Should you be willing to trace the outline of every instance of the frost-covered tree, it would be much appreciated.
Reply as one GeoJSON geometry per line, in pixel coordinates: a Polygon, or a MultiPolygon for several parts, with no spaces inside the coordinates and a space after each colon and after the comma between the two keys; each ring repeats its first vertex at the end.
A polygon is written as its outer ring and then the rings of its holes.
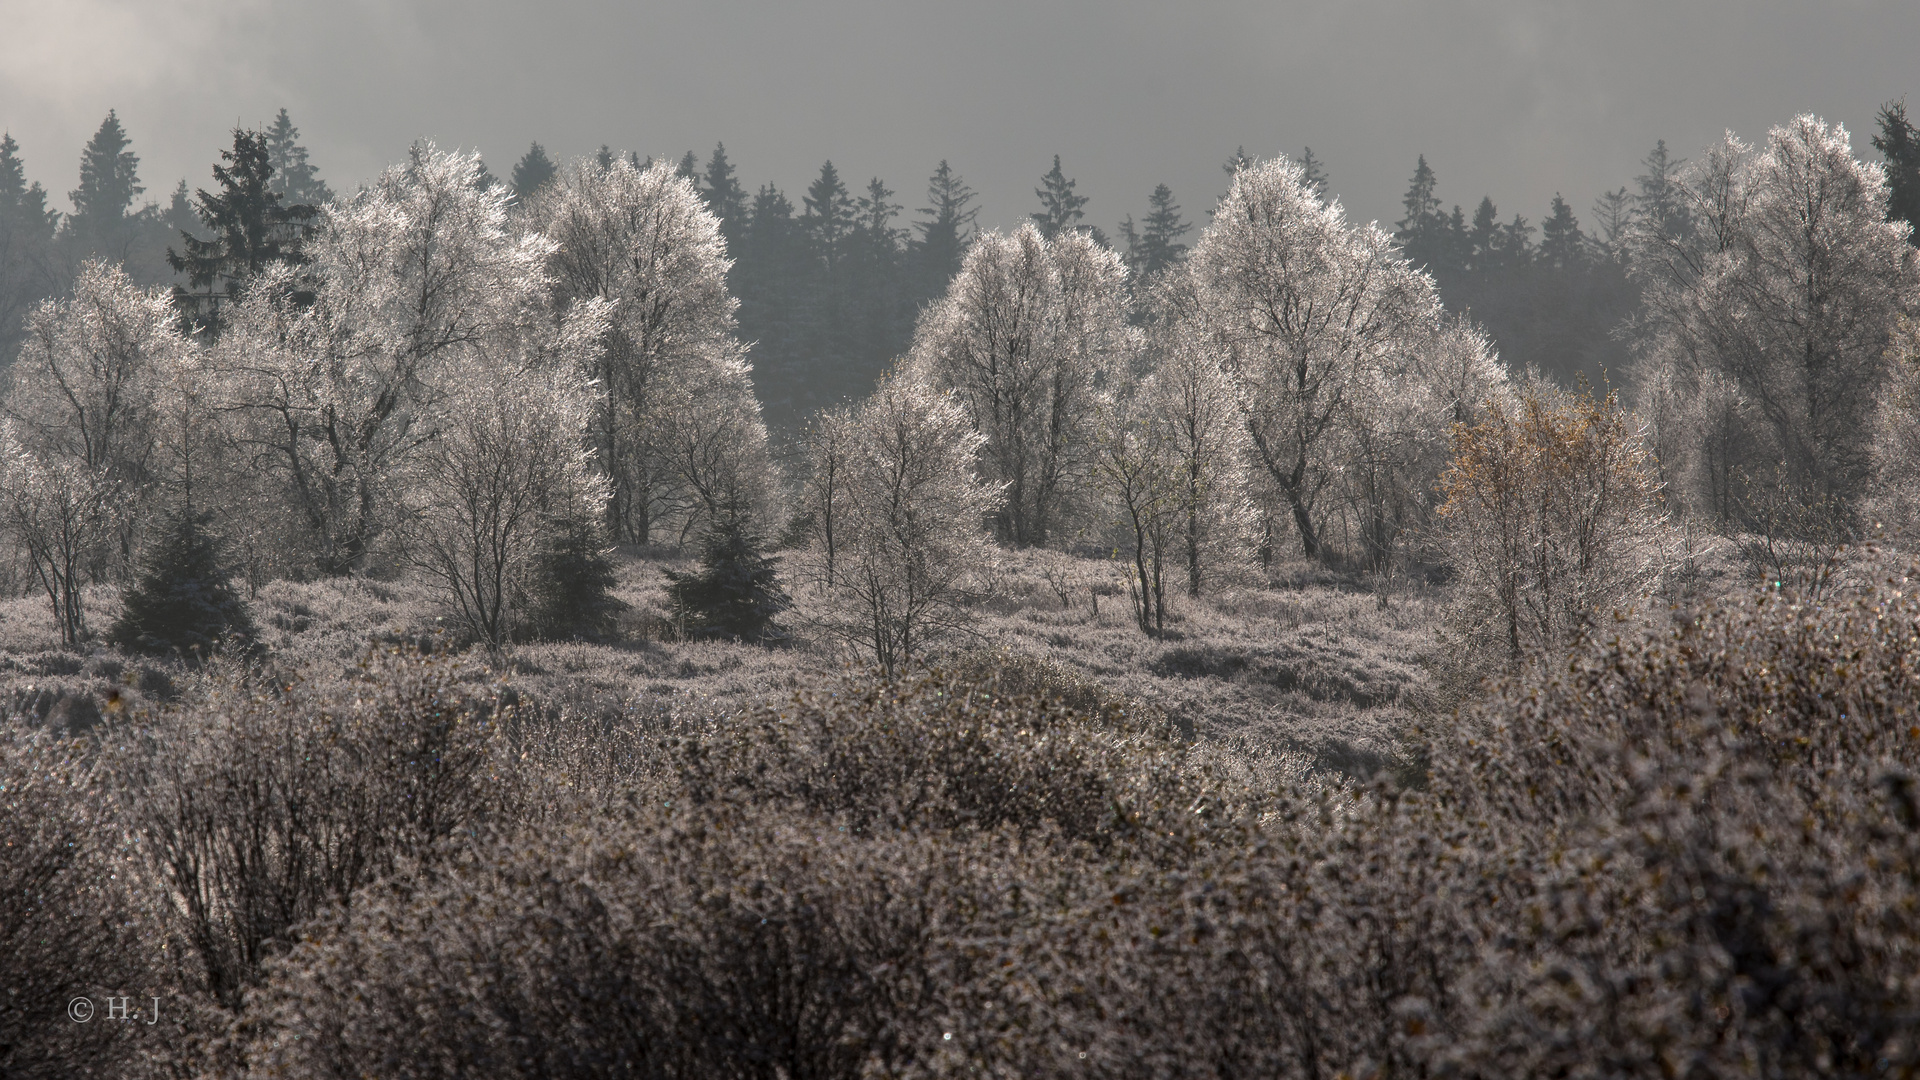
{"type": "Polygon", "coordinates": [[[964,603],[975,593],[979,573],[993,562],[992,542],[984,523],[997,504],[1000,488],[976,476],[977,455],[984,440],[954,396],[933,391],[914,380],[892,374],[852,412],[848,425],[844,511],[839,514],[837,568],[829,590],[836,612],[828,627],[857,648],[869,650],[889,676],[933,641],[965,622],[964,603]]]}
{"type": "Polygon", "coordinates": [[[1010,235],[992,232],[979,237],[945,296],[922,315],[910,360],[912,374],[940,391],[952,390],[984,440],[983,462],[988,480],[1007,486],[1006,500],[996,523],[1001,540],[1019,545],[1044,544],[1058,532],[1080,499],[1087,429],[1103,390],[1125,366],[1137,339],[1126,323],[1126,271],[1118,256],[1080,232],[1068,231],[1050,241],[1031,224],[1010,235]]]}
{"type": "Polygon", "coordinates": [[[480,187],[478,155],[444,152],[424,142],[362,192],[327,209],[309,247],[312,303],[297,303],[298,282],[284,267],[266,270],[235,313],[215,353],[230,413],[246,418],[241,440],[255,451],[255,467],[275,478],[286,504],[298,518],[313,567],[326,574],[365,568],[377,541],[396,521],[401,474],[410,456],[439,431],[436,409],[475,376],[475,364],[500,363],[541,335],[554,333],[543,268],[553,246],[538,235],[514,236],[507,227],[508,190],[480,187]]]}
{"type": "Polygon", "coordinates": [[[1128,583],[1136,624],[1146,635],[1159,635],[1165,630],[1165,584],[1170,562],[1176,559],[1182,512],[1180,464],[1174,451],[1171,426],[1156,408],[1155,381],[1151,377],[1137,391],[1102,403],[1093,437],[1091,480],[1106,500],[1120,546],[1131,562],[1128,583]]]}
{"type": "Polygon", "coordinates": [[[21,440],[14,420],[0,421],[0,526],[24,554],[36,584],[46,596],[64,645],[72,648],[87,637],[83,592],[92,566],[97,565],[115,530],[118,505],[126,493],[103,469],[88,465],[83,459],[32,449],[21,440]]]}
{"type": "Polygon", "coordinates": [[[1568,394],[1534,384],[1513,400],[1493,400],[1480,420],[1452,428],[1453,458],[1440,484],[1447,501],[1440,509],[1443,542],[1468,591],[1469,640],[1489,645],[1504,644],[1513,659],[1535,651],[1558,656],[1607,617],[1644,597],[1665,567],[1665,518],[1655,466],[1641,432],[1613,397],[1568,394]]]}
{"type": "Polygon", "coordinates": [[[539,607],[541,536],[554,519],[591,522],[602,514],[608,495],[606,479],[593,468],[586,438],[595,400],[584,373],[604,331],[604,309],[586,305],[544,355],[515,357],[500,365],[471,364],[439,407],[434,433],[406,463],[404,484],[408,558],[438,590],[465,629],[492,648],[508,644],[528,613],[539,607]]]}
{"type": "Polygon", "coordinates": [[[530,206],[530,221],[555,243],[546,265],[558,308],[597,298],[613,304],[609,327],[593,377],[600,400],[592,427],[598,462],[613,482],[608,524],[615,539],[646,544],[664,527],[685,534],[735,507],[758,517],[769,513],[773,468],[742,348],[734,336],[736,302],[726,289],[730,264],[718,221],[688,181],[663,162],[640,168],[622,159],[604,168],[584,159],[567,166],[530,206]]]}
{"type": "Polygon", "coordinates": [[[1648,332],[1642,343],[1638,378],[1646,410],[1655,423],[1660,461],[1689,503],[1724,524],[1767,532],[1849,527],[1872,474],[1872,419],[1889,344],[1899,320],[1920,305],[1920,257],[1907,242],[1907,223],[1888,220],[1884,170],[1854,157],[1845,128],[1802,115],[1770,131],[1763,146],[1752,149],[1729,134],[1668,189],[1691,228],[1682,234],[1650,217],[1635,234],[1633,270],[1645,286],[1648,332]],[[1819,507],[1813,519],[1790,509],[1819,507]]]}
{"type": "Polygon", "coordinates": [[[1255,458],[1290,511],[1307,558],[1319,558],[1323,545],[1318,523],[1321,499],[1345,468],[1343,436],[1356,412],[1371,408],[1388,381],[1384,375],[1406,365],[1408,350],[1431,333],[1440,309],[1431,279],[1406,263],[1389,235],[1373,225],[1350,226],[1338,202],[1322,203],[1298,165],[1280,159],[1243,166],[1189,259],[1195,318],[1234,380],[1255,458]]]}

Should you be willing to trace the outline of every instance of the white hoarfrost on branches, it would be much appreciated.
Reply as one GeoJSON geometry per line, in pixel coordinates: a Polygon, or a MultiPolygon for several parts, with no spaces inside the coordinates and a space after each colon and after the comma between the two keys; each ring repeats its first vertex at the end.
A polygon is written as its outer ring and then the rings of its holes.
{"type": "Polygon", "coordinates": [[[88,636],[84,612],[84,589],[110,541],[125,489],[113,481],[106,469],[89,465],[77,457],[36,452],[21,443],[14,420],[0,421],[0,527],[26,556],[35,583],[46,596],[65,647],[76,646],[88,636]]]}
{"type": "Polygon", "coordinates": [[[1413,357],[1432,337],[1441,312],[1432,280],[1403,259],[1390,236],[1374,225],[1350,226],[1338,202],[1323,203],[1299,166],[1280,158],[1242,167],[1189,260],[1194,316],[1235,380],[1245,425],[1259,464],[1290,512],[1308,558],[1321,555],[1321,498],[1340,483],[1351,454],[1365,452],[1351,437],[1379,426],[1373,412],[1388,405],[1417,371],[1413,357]]]}
{"type": "Polygon", "coordinates": [[[312,262],[300,271],[269,271],[252,287],[217,348],[233,408],[251,414],[245,441],[255,448],[257,464],[278,479],[282,496],[300,517],[312,565],[325,574],[363,568],[397,517],[398,481],[412,454],[436,433],[441,404],[463,380],[523,348],[528,338],[555,332],[547,312],[544,264],[553,246],[538,234],[515,237],[507,227],[507,193],[498,185],[482,188],[478,155],[442,151],[425,142],[414,146],[406,163],[388,169],[373,186],[327,209],[307,250],[312,262]],[[300,294],[311,283],[311,304],[300,294]]]}
{"type": "Polygon", "coordinates": [[[586,437],[597,394],[584,374],[594,361],[607,326],[605,305],[591,303],[574,306],[559,338],[545,350],[490,367],[477,366],[441,401],[435,433],[409,460],[406,478],[408,558],[441,593],[467,631],[493,648],[510,643],[522,615],[537,598],[533,575],[541,532],[557,522],[595,522],[603,517],[609,492],[605,478],[594,468],[586,437]]]}
{"type": "Polygon", "coordinates": [[[1119,256],[1079,232],[1064,232],[1050,242],[1029,224],[1011,235],[989,232],[977,238],[944,297],[925,311],[917,330],[909,364],[913,376],[940,390],[954,392],[977,430],[985,437],[982,460],[988,479],[1006,486],[1005,503],[996,522],[1000,539],[1018,545],[1041,545],[1056,537],[1083,500],[1081,486],[1088,456],[1089,427],[1101,398],[1138,346],[1127,324],[1127,272],[1119,256]]]}
{"type": "Polygon", "coordinates": [[[736,515],[762,519],[773,513],[774,470],[742,346],[734,337],[736,300],[726,291],[729,263],[718,223],[689,181],[664,162],[642,168],[618,157],[607,163],[585,158],[570,164],[533,198],[527,221],[556,244],[546,264],[558,308],[597,298],[612,302],[612,317],[592,376],[599,398],[592,424],[594,448],[613,485],[608,519],[616,538],[643,544],[673,530],[683,539],[699,524],[736,515]]]}
{"type": "MultiPolygon", "coordinates": [[[[932,642],[966,623],[965,603],[975,595],[980,577],[995,561],[985,521],[998,507],[1002,486],[982,482],[975,474],[977,456],[984,441],[953,397],[896,375],[885,378],[872,396],[855,408],[840,433],[842,484],[835,516],[835,572],[828,586],[837,613],[828,628],[858,648],[867,649],[890,675],[932,642]]],[[[823,560],[822,540],[816,535],[813,557],[823,560]]]]}
{"type": "Polygon", "coordinates": [[[1752,149],[1730,135],[1687,169],[1677,190],[1695,227],[1683,236],[1646,224],[1633,235],[1633,271],[1643,284],[1648,314],[1638,377],[1644,409],[1653,420],[1660,464],[1691,508],[1723,525],[1769,533],[1849,531],[1872,476],[1872,419],[1893,332],[1920,301],[1920,257],[1907,242],[1907,224],[1887,219],[1887,185],[1882,167],[1855,158],[1845,128],[1804,115],[1770,131],[1762,147],[1752,149]]]}

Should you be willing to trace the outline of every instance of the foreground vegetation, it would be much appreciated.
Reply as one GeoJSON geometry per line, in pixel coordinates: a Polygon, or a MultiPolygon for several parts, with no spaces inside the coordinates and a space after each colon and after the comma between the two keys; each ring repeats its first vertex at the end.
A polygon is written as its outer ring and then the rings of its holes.
{"type": "MultiPolygon", "coordinates": [[[[397,643],[355,654],[353,619],[387,621],[394,640],[413,637],[407,598],[369,586],[328,606],[322,587],[261,598],[282,660],[199,671],[75,658],[70,684],[113,682],[95,720],[15,689],[4,747],[5,946],[13,984],[0,1012],[7,1075],[515,1076],[1162,1075],[1913,1075],[1920,1013],[1920,760],[1920,599],[1896,564],[1860,556],[1813,594],[1769,589],[1683,610],[1476,697],[1445,723],[1402,722],[1393,768],[1342,770],[1302,741],[1238,742],[1177,686],[1279,670],[1281,643],[1207,629],[1227,614],[1189,609],[1158,657],[1116,657],[1117,668],[1164,675],[1105,686],[1060,658],[1099,652],[1105,628],[1041,591],[989,619],[1003,645],[892,681],[811,671],[831,654],[700,642],[530,648],[512,673],[397,643]],[[158,1023],[73,1023],[61,1012],[72,997],[159,999],[158,1023]],[[1043,634],[1075,644],[1026,653],[1043,634]]],[[[655,565],[626,566],[629,627],[644,624],[655,565]]],[[[1338,627],[1335,589],[1305,584],[1295,598],[1338,627]]],[[[1325,660],[1293,699],[1329,696],[1339,670],[1325,660]]],[[[1367,596],[1349,633],[1391,631],[1367,596]]],[[[1245,603],[1283,604],[1287,591],[1255,591],[1245,603]]]]}

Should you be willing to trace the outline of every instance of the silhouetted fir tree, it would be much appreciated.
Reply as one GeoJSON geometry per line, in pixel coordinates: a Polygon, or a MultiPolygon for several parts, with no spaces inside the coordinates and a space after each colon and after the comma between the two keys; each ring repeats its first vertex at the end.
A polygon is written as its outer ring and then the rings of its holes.
{"type": "Polygon", "coordinates": [[[210,514],[193,511],[190,503],[161,517],[157,537],[141,555],[135,580],[124,594],[122,612],[108,631],[109,640],[124,651],[179,656],[196,663],[233,646],[249,647],[258,635],[246,603],[231,586],[233,574],[223,557],[221,541],[209,530],[210,514]]]}
{"type": "Polygon", "coordinates": [[[942,296],[953,276],[958,272],[977,212],[968,206],[976,195],[943,158],[929,179],[927,190],[928,204],[915,212],[925,220],[913,223],[920,235],[913,248],[919,282],[917,301],[942,296]]]}
{"type": "Polygon", "coordinates": [[[517,198],[525,199],[541,186],[553,178],[558,170],[538,141],[532,143],[529,150],[513,168],[510,180],[517,198]]]}
{"type": "Polygon", "coordinates": [[[695,153],[689,149],[683,155],[676,166],[675,173],[678,177],[695,182],[697,189],[699,174],[699,164],[695,153]]]}
{"type": "Polygon", "coordinates": [[[818,176],[809,186],[803,198],[804,209],[800,219],[801,224],[814,246],[816,254],[831,272],[845,253],[847,240],[854,232],[857,214],[855,201],[840,178],[831,160],[824,163],[818,176]]]}
{"type": "Polygon", "coordinates": [[[737,175],[735,168],[727,157],[723,143],[717,143],[706,168],[702,193],[712,211],[719,220],[722,232],[728,241],[730,250],[736,247],[746,224],[750,203],[749,197],[737,175]]]}
{"type": "Polygon", "coordinates": [[[847,376],[854,385],[849,392],[863,397],[893,358],[905,352],[910,344],[915,303],[903,273],[905,230],[893,224],[903,206],[891,201],[894,194],[878,177],[871,178],[865,194],[856,200],[857,223],[852,245],[852,262],[848,269],[850,293],[859,318],[850,358],[854,363],[847,376]]]}
{"type": "Polygon", "coordinates": [[[473,186],[477,189],[483,191],[489,190],[501,182],[498,177],[491,173],[484,160],[479,160],[478,168],[473,181],[473,186]]]}
{"type": "Polygon", "coordinates": [[[1618,260],[1624,257],[1623,243],[1633,215],[1632,198],[1623,187],[1602,194],[1593,204],[1592,213],[1598,231],[1592,239],[1608,259],[1618,260]]]}
{"type": "Polygon", "coordinates": [[[603,171],[611,169],[616,161],[617,156],[608,144],[603,143],[595,153],[595,161],[598,168],[603,171]]]}
{"type": "Polygon", "coordinates": [[[1149,197],[1150,211],[1137,231],[1130,216],[1121,228],[1126,244],[1126,263],[1137,278],[1152,276],[1184,260],[1189,246],[1179,239],[1191,230],[1191,225],[1182,220],[1181,212],[1168,185],[1158,184],[1149,197]]]}
{"type": "Polygon", "coordinates": [[[685,636],[693,638],[734,638],[749,642],[773,641],[786,636],[774,620],[793,605],[789,596],[778,582],[775,567],[780,560],[760,555],[761,541],[738,520],[730,518],[717,523],[704,538],[699,571],[685,573],[666,571],[669,597],[685,636]]]}
{"type": "Polygon", "coordinates": [[[1531,238],[1534,229],[1524,216],[1516,214],[1512,220],[1502,228],[1500,236],[1500,257],[1504,265],[1511,269],[1522,269],[1532,264],[1534,254],[1531,238]]]}
{"type": "Polygon", "coordinates": [[[212,238],[204,240],[182,230],[183,253],[168,249],[167,263],[187,279],[186,287],[176,287],[175,300],[182,310],[210,329],[218,330],[220,305],[233,301],[251,277],[270,264],[303,262],[302,248],[317,208],[309,205],[286,205],[270,183],[273,174],[266,135],[235,128],[232,149],[220,152],[227,165],[212,166],[219,192],[197,191],[197,216],[212,238]]]}
{"type": "Polygon", "coordinates": [[[1490,196],[1485,196],[1478,206],[1467,234],[1468,256],[1469,267],[1476,272],[1487,272],[1502,268],[1501,255],[1501,231],[1497,209],[1490,196]]]}
{"type": "Polygon", "coordinates": [[[1437,177],[1421,154],[1408,189],[1403,198],[1404,217],[1396,224],[1396,236],[1409,260],[1420,266],[1447,265],[1446,219],[1436,195],[1437,177]]]}
{"type": "Polygon", "coordinates": [[[176,233],[188,233],[200,226],[201,222],[193,207],[192,198],[184,178],[182,178],[170,196],[168,206],[162,215],[163,222],[170,231],[176,233]]]}
{"type": "Polygon", "coordinates": [[[807,413],[817,388],[809,387],[801,363],[803,341],[810,336],[816,312],[806,299],[815,274],[809,245],[787,197],[771,184],[763,185],[754,197],[730,280],[740,302],[737,317],[742,339],[753,344],[754,385],[770,424],[792,430],[807,413]]]}
{"type": "Polygon", "coordinates": [[[1570,207],[1557,192],[1552,199],[1550,213],[1541,226],[1542,239],[1539,250],[1540,261],[1549,266],[1561,269],[1573,269],[1585,261],[1585,239],[1570,207]]]}
{"type": "Polygon", "coordinates": [[[611,593],[617,584],[616,572],[598,531],[591,523],[565,518],[549,519],[539,539],[531,590],[533,595],[527,623],[530,636],[547,639],[585,638],[602,640],[615,632],[619,615],[630,607],[611,593]]]}
{"type": "Polygon", "coordinates": [[[265,132],[269,164],[273,167],[270,189],[281,197],[283,203],[290,206],[303,205],[318,207],[329,203],[334,197],[331,188],[317,177],[317,171],[310,163],[308,150],[299,143],[299,130],[291,123],[287,110],[282,107],[273,123],[265,132]]]}
{"type": "Polygon", "coordinates": [[[23,317],[35,304],[56,290],[52,269],[52,244],[60,215],[46,207],[47,196],[40,184],[27,182],[17,143],[10,134],[0,135],[0,365],[10,361],[23,332],[23,317]]]}
{"type": "Polygon", "coordinates": [[[1881,133],[1873,137],[1871,144],[1883,154],[1889,191],[1888,220],[1903,220],[1915,227],[1908,240],[1920,247],[1920,133],[1907,118],[1905,103],[1902,99],[1882,106],[1877,118],[1881,133]]]}
{"type": "Polygon", "coordinates": [[[1255,160],[1245,152],[1244,146],[1236,146],[1234,152],[1223,162],[1222,169],[1230,178],[1234,176],[1243,168],[1255,160]]]}
{"type": "Polygon", "coordinates": [[[1071,229],[1085,229],[1098,243],[1107,244],[1105,236],[1097,229],[1079,224],[1085,216],[1083,207],[1091,200],[1089,196],[1075,194],[1076,181],[1065,176],[1062,169],[1060,156],[1056,154],[1050,171],[1043,176],[1041,187],[1034,189],[1042,204],[1042,211],[1030,215],[1042,235],[1050,240],[1071,229]]]}
{"type": "Polygon", "coordinates": [[[118,120],[116,111],[112,109],[82,152],[79,186],[68,194],[76,209],[72,218],[77,226],[116,222],[126,217],[135,197],[146,190],[138,182],[138,157],[129,149],[130,142],[118,120]]]}
{"type": "Polygon", "coordinates": [[[1311,147],[1305,147],[1299,162],[1303,172],[1303,179],[1307,185],[1323,203],[1328,200],[1328,177],[1324,170],[1324,163],[1315,157],[1311,147]]]}
{"type": "Polygon", "coordinates": [[[1680,196],[1678,176],[1686,160],[1671,157],[1662,138],[1642,162],[1646,171],[1635,178],[1638,192],[1633,198],[1637,219],[1661,235],[1684,239],[1692,235],[1691,216],[1680,196]]]}
{"type": "Polygon", "coordinates": [[[852,297],[852,256],[857,230],[857,205],[829,159],[803,197],[804,210],[798,221],[811,253],[809,274],[801,290],[812,313],[807,329],[811,331],[801,344],[802,364],[812,393],[807,412],[833,397],[836,384],[846,382],[845,372],[835,370],[855,348],[855,304],[852,297]]]}

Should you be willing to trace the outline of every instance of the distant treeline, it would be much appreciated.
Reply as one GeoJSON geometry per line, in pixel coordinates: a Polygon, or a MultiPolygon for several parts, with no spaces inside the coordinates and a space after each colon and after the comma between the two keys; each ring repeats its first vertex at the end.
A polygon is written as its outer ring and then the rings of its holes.
{"type": "MultiPolygon", "coordinates": [[[[907,349],[919,310],[946,290],[977,228],[974,191],[945,159],[930,174],[920,206],[910,211],[881,177],[853,187],[828,160],[797,203],[770,182],[751,189],[719,143],[703,164],[691,150],[677,163],[718,216],[733,264],[727,283],[739,302],[739,332],[752,346],[756,388],[774,430],[796,431],[817,408],[866,394],[887,365],[907,349]]],[[[1434,275],[1448,308],[1467,314],[1489,334],[1512,369],[1536,369],[1560,382],[1621,382],[1630,352],[1621,330],[1639,308],[1639,288],[1627,276],[1620,240],[1635,219],[1666,212],[1682,165],[1661,141],[1643,160],[1633,184],[1602,193],[1584,222],[1558,193],[1537,226],[1522,214],[1504,218],[1489,195],[1470,213],[1440,200],[1437,173],[1420,155],[1394,227],[1408,257],[1434,275]]],[[[52,209],[42,185],[26,183],[20,148],[10,135],[0,137],[0,366],[12,362],[27,312],[42,299],[68,292],[84,260],[101,255],[123,263],[136,284],[182,282],[176,250],[213,228],[181,179],[166,202],[140,202],[139,160],[116,114],[110,112],[82,153],[71,214],[52,209]]],[[[1071,228],[1118,249],[1137,280],[1184,259],[1192,226],[1166,184],[1154,188],[1144,220],[1124,219],[1112,239],[1085,220],[1088,200],[1056,158],[1039,182],[1034,220],[1046,237],[1071,228]]],[[[285,109],[263,133],[272,169],[270,184],[286,205],[325,203],[334,194],[317,174],[285,109]]],[[[1884,108],[1874,145],[1886,154],[1895,217],[1914,219],[1920,156],[1902,106],[1884,108]]],[[[504,179],[523,197],[551,178],[558,167],[536,141],[504,179]]],[[[1323,193],[1327,175],[1309,147],[1299,162],[1323,193]]],[[[1230,173],[1251,158],[1238,149],[1223,166],[1230,173]]]]}

